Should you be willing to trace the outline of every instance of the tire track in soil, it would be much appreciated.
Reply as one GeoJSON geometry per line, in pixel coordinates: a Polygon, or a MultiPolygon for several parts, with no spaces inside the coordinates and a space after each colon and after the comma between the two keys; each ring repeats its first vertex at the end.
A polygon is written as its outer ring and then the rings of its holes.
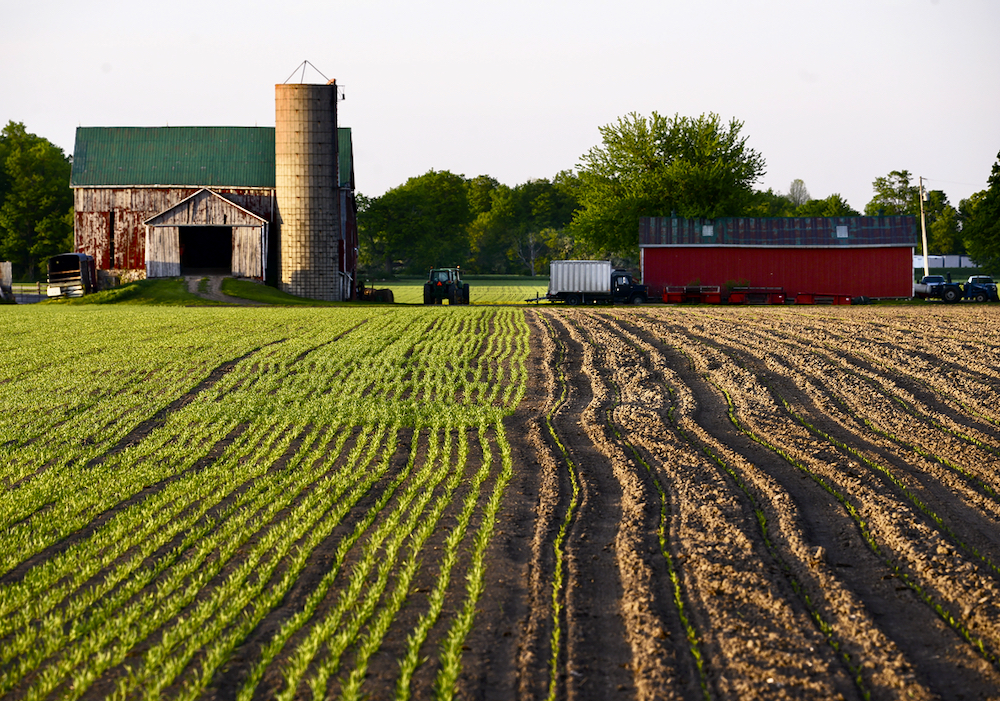
{"type": "MultiPolygon", "coordinates": [[[[990,527],[991,518],[963,501],[952,485],[939,483],[919,461],[911,464],[867,441],[870,436],[854,434],[849,426],[839,424],[823,410],[818,410],[799,386],[800,379],[786,376],[779,367],[771,367],[764,385],[782,401],[787,402],[786,411],[812,434],[828,444],[841,463],[849,461],[846,471],[847,484],[853,478],[863,481],[869,501],[882,503],[882,509],[875,508],[865,516],[881,546],[892,553],[901,570],[900,576],[918,582],[927,605],[941,608],[951,627],[976,650],[998,667],[997,653],[1000,634],[996,624],[996,609],[992,604],[977,612],[980,594],[997,585],[997,544],[990,527]]],[[[753,344],[745,344],[738,350],[734,348],[729,351],[759,375],[764,376],[763,362],[749,350],[753,344]]]]}
{"type": "Polygon", "coordinates": [[[549,683],[548,664],[551,652],[552,620],[552,584],[555,568],[555,553],[549,542],[555,539],[568,504],[569,478],[556,456],[556,449],[546,442],[547,426],[546,417],[555,409],[562,390],[561,381],[557,382],[555,365],[561,358],[548,326],[539,313],[532,311],[527,317],[530,328],[527,387],[524,399],[511,419],[520,430],[510,432],[512,450],[516,463],[529,468],[516,471],[514,484],[521,485],[526,475],[535,474],[532,491],[517,490],[530,496],[530,511],[524,530],[530,529],[528,559],[524,580],[527,586],[524,596],[526,611],[521,621],[517,643],[516,680],[517,697],[523,699],[543,698],[547,695],[549,683]],[[538,465],[537,474],[531,468],[538,465]]]}
{"type": "MultiPolygon", "coordinates": [[[[845,456],[874,470],[876,464],[904,485],[927,509],[943,518],[943,526],[938,526],[929,515],[929,527],[950,530],[948,523],[962,524],[949,537],[982,567],[995,570],[1000,560],[1000,536],[995,528],[1000,512],[1000,500],[989,485],[979,480],[976,467],[988,467],[991,461],[980,448],[970,443],[961,444],[944,426],[916,422],[913,414],[898,415],[892,398],[899,396],[887,389],[873,397],[870,392],[860,391],[868,380],[853,375],[844,379],[836,377],[838,367],[820,367],[831,379],[821,384],[808,379],[796,360],[799,355],[809,355],[793,344],[781,359],[771,356],[768,360],[776,384],[780,382],[782,396],[802,395],[801,405],[808,415],[803,419],[841,445],[839,449],[845,456]],[[924,448],[914,449],[921,443],[940,452],[937,456],[924,448]],[[894,431],[893,435],[873,428],[879,424],[894,431]],[[960,463],[970,466],[968,471],[960,463]]],[[[760,366],[758,357],[746,361],[760,366]]],[[[902,504],[910,502],[899,495],[902,504]]]]}
{"type": "MultiPolygon", "coordinates": [[[[910,662],[865,611],[865,603],[885,596],[890,600],[899,597],[892,580],[869,577],[845,582],[842,576],[855,570],[838,567],[858,562],[857,541],[850,536],[854,525],[833,498],[780,456],[751,439],[729,420],[727,401],[709,373],[720,366],[717,360],[697,354],[697,341],[682,327],[654,317],[631,316],[628,320],[639,337],[655,348],[661,359],[656,362],[666,379],[693,406],[685,410],[683,401],[677,412],[677,424],[732,469],[759,505],[767,524],[767,536],[780,563],[783,577],[796,595],[788,600],[790,607],[815,611],[809,626],[831,640],[800,651],[803,655],[790,670],[827,678],[844,698],[864,698],[865,690],[874,697],[930,698],[934,696],[915,679],[910,662]],[[849,681],[859,666],[863,669],[862,690],[849,681]]],[[[921,618],[911,631],[919,636],[921,618]]],[[[860,552],[863,568],[867,548],[860,552]]],[[[867,566],[881,565],[870,557],[867,566]]],[[[926,616],[932,625],[937,620],[926,616]]]]}
{"type": "Polygon", "coordinates": [[[604,438],[601,425],[596,421],[597,407],[592,374],[588,372],[587,347],[563,317],[550,317],[550,323],[564,350],[563,373],[569,390],[566,403],[552,415],[552,426],[576,467],[579,491],[575,517],[569,525],[565,547],[567,566],[565,576],[565,651],[560,660],[560,684],[567,698],[609,698],[624,690],[636,694],[635,661],[628,639],[627,608],[630,604],[622,577],[622,557],[628,555],[633,545],[622,537],[622,488],[600,446],[604,438]]]}
{"type": "Polygon", "coordinates": [[[761,534],[756,506],[722,466],[718,445],[709,453],[677,426],[678,414],[701,411],[657,348],[632,326],[603,314],[589,321],[588,329],[603,352],[606,373],[618,387],[620,402],[612,414],[630,448],[637,451],[665,492],[669,528],[661,545],[677,576],[686,617],[693,620],[699,654],[703,655],[706,678],[705,697],[738,698],[820,698],[855,697],[857,690],[810,619],[811,613],[796,594],[784,557],[777,556],[761,534]]]}
{"type": "MultiPolygon", "coordinates": [[[[952,420],[960,422],[966,416],[977,422],[987,421],[994,436],[1000,428],[1000,416],[996,411],[1000,398],[996,390],[999,376],[995,366],[988,364],[989,352],[983,353],[983,345],[989,347],[988,342],[977,338],[981,325],[968,330],[967,337],[977,339],[977,348],[956,347],[956,340],[952,335],[929,338],[926,333],[926,318],[909,330],[903,329],[894,337],[885,338],[885,323],[869,323],[861,334],[836,331],[829,326],[851,327],[843,317],[818,317],[827,324],[818,328],[795,329],[810,340],[835,355],[877,374],[887,373],[892,376],[891,382],[906,387],[917,396],[925,395],[954,404],[946,410],[952,420]],[[955,362],[956,357],[962,358],[964,362],[955,362]],[[883,340],[872,340],[873,335],[883,340]]],[[[955,325],[960,332],[963,323],[955,325]]]]}
{"type": "MultiPolygon", "coordinates": [[[[832,343],[822,335],[811,334],[800,328],[788,329],[773,322],[768,325],[768,332],[788,342],[797,342],[803,349],[816,356],[839,361],[845,371],[865,381],[877,383],[880,391],[894,393],[899,400],[905,402],[902,409],[920,421],[931,422],[942,421],[944,430],[955,433],[958,439],[987,451],[994,457],[999,455],[1000,427],[996,420],[970,406],[958,396],[953,396],[922,376],[915,365],[902,367],[889,355],[877,356],[841,335],[836,343],[832,343]],[[990,444],[986,447],[981,446],[983,442],[990,444]]],[[[924,365],[933,369],[933,375],[945,374],[940,358],[925,354],[928,360],[924,365]]],[[[997,386],[997,377],[983,375],[980,379],[984,386],[997,386]]],[[[897,347],[905,346],[915,333],[903,334],[897,338],[897,347]]],[[[967,374],[973,371],[965,365],[952,372],[952,376],[967,374]]],[[[996,402],[991,400],[986,406],[995,406],[996,402]]]]}
{"type": "Polygon", "coordinates": [[[596,364],[594,349],[574,326],[577,312],[566,314],[546,314],[566,352],[564,370],[570,390],[569,402],[552,418],[555,429],[577,467],[582,490],[578,514],[569,531],[567,546],[569,569],[566,596],[567,643],[567,698],[600,698],[621,697],[623,692],[637,699],[673,699],[698,697],[697,684],[684,660],[687,654],[679,622],[669,618],[672,609],[657,585],[666,574],[662,561],[657,558],[656,514],[646,508],[654,498],[651,487],[609,434],[603,417],[611,397],[596,364]]]}
{"type": "MultiPolygon", "coordinates": [[[[898,578],[900,572],[885,559],[885,554],[875,554],[859,533],[857,524],[836,524],[836,513],[817,519],[824,512],[845,512],[815,491],[818,483],[794,478],[794,470],[779,480],[796,501],[806,504],[800,511],[810,523],[807,534],[813,537],[813,544],[824,549],[825,559],[837,569],[836,576],[863,602],[865,614],[893,640],[910,663],[898,668],[904,671],[910,666],[935,694],[995,695],[997,688],[996,670],[969,648],[926,603],[898,578]],[[816,509],[816,502],[827,504],[816,509]]],[[[912,563],[912,551],[930,536],[927,532],[908,531],[895,522],[907,514],[896,511],[890,492],[879,479],[860,481],[845,458],[809,434],[778,406],[764,407],[768,383],[781,381],[762,359],[743,379],[724,353],[764,358],[776,351],[772,342],[757,349],[743,328],[727,335],[728,326],[690,329],[679,323],[680,331],[693,348],[703,348],[702,366],[734,393],[742,420],[744,415],[752,420],[752,430],[789,453],[841,493],[863,514],[864,522],[881,546],[912,563]],[[746,385],[748,377],[760,376],[760,384],[755,380],[746,385]],[[755,391],[759,396],[752,400],[747,397],[755,391]],[[756,412],[753,401],[762,402],[756,412]]],[[[782,392],[794,393],[790,401],[797,406],[810,406],[809,396],[782,383],[782,392]]],[[[914,571],[905,563],[903,573],[914,571]]]]}
{"type": "Polygon", "coordinates": [[[589,380],[581,373],[582,345],[568,337],[566,329],[550,312],[532,311],[527,318],[531,329],[527,393],[512,420],[525,428],[510,435],[514,456],[523,456],[519,463],[538,470],[533,480],[531,536],[526,567],[525,616],[521,621],[517,644],[516,673],[517,697],[522,699],[555,698],[629,698],[622,691],[634,691],[630,671],[631,659],[620,612],[621,587],[615,565],[614,541],[620,513],[620,490],[607,469],[607,459],[598,452],[580,418],[592,399],[589,380]],[[564,550],[563,588],[554,591],[556,565],[554,543],[566,519],[572,496],[572,486],[563,449],[577,470],[581,490],[574,516],[568,524],[564,550]],[[553,617],[557,601],[561,609],[558,638],[553,617]],[[556,647],[556,669],[552,671],[553,643],[556,647]],[[546,417],[555,410],[550,419],[552,435],[546,417]]]}

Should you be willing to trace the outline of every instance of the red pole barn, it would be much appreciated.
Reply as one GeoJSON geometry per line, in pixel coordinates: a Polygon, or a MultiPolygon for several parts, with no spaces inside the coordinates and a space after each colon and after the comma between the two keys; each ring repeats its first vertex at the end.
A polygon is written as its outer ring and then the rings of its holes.
{"type": "Polygon", "coordinates": [[[910,298],[913,293],[913,252],[917,239],[916,219],[911,216],[820,217],[687,219],[675,217],[642,217],[639,229],[642,280],[650,289],[651,294],[660,294],[668,286],[715,285],[723,287],[781,288],[788,297],[803,294],[858,296],[874,298],[910,298]]]}

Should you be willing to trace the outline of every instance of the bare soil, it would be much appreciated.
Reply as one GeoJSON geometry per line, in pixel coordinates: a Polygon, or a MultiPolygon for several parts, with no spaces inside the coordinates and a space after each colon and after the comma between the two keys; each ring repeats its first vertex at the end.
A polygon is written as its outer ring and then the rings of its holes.
{"type": "MultiPolygon", "coordinates": [[[[527,391],[517,411],[504,422],[513,468],[487,552],[485,585],[463,648],[459,699],[1000,699],[1000,374],[996,362],[1000,341],[994,306],[930,305],[925,307],[541,308],[525,312],[531,331],[527,391]]],[[[309,604],[311,592],[330,575],[328,594],[289,636],[252,696],[270,699],[283,690],[291,652],[349,589],[350,569],[375,551],[391,589],[401,578],[399,561],[366,529],[337,571],[334,560],[342,542],[362,524],[380,525],[396,511],[418,523],[443,504],[428,540],[418,545],[420,564],[378,650],[366,662],[362,696],[393,699],[409,636],[427,614],[452,529],[458,529],[465,497],[471,494],[467,535],[486,523],[484,504],[501,479],[501,436],[496,429],[400,431],[376,440],[345,427],[346,443],[334,452],[334,434],[318,436],[315,464],[347,470],[356,444],[375,440],[356,476],[385,463],[348,513],[332,524],[291,585],[213,673],[207,698],[235,699],[264,648],[309,604]],[[419,508],[408,487],[432,492],[419,508]],[[468,458],[459,457],[459,438],[468,439],[468,458]]],[[[466,600],[472,535],[461,545],[439,616],[430,623],[410,687],[414,699],[435,697],[440,650],[466,600]]],[[[338,653],[343,662],[324,689],[329,698],[345,693],[363,634],[338,653]]],[[[123,662],[83,697],[107,698],[125,674],[123,662]]],[[[163,695],[179,695],[203,658],[196,656],[163,695]]],[[[218,587],[250,551],[245,546],[207,585],[218,587]]],[[[162,424],[165,413],[140,426],[116,450],[162,424]]],[[[276,520],[286,518],[316,487],[308,484],[276,520]]],[[[223,364],[184,403],[233,368],[223,364]]],[[[313,698],[305,681],[292,692],[299,698],[313,698]]],[[[321,641],[316,658],[325,657],[333,641],[321,641]]],[[[8,698],[30,698],[23,683],[8,698]]],[[[268,586],[275,586],[288,563],[282,563],[268,586]]],[[[214,460],[226,445],[220,443],[204,460],[214,460]]],[[[4,576],[18,582],[25,568],[4,576]]]]}
{"type": "Polygon", "coordinates": [[[671,699],[728,698],[861,699],[865,698],[1000,699],[1000,474],[1000,378],[994,360],[1000,339],[986,308],[925,308],[543,309],[531,312],[532,364],[527,397],[509,425],[519,470],[507,494],[506,524],[492,551],[494,560],[461,690],[466,698],[671,699]],[[564,521],[566,538],[555,548],[564,521]]]}

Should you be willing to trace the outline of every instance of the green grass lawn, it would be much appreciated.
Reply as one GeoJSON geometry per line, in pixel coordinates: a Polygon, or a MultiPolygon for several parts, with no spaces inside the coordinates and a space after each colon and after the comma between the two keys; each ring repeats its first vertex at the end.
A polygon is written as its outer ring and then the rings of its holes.
{"type": "MultiPolygon", "coordinates": [[[[547,277],[489,276],[463,276],[463,281],[470,285],[470,301],[471,305],[482,304],[525,304],[526,300],[547,294],[549,281],[547,277]]],[[[377,281],[365,284],[378,289],[392,289],[395,303],[400,304],[423,304],[422,291],[425,278],[399,278],[391,281],[377,281]]]]}
{"type": "MultiPolygon", "coordinates": [[[[217,306],[225,303],[205,299],[188,292],[181,277],[143,280],[79,298],[63,298],[46,302],[52,304],[148,304],[170,306],[217,306]]],[[[526,300],[547,294],[548,277],[482,276],[469,276],[464,279],[470,284],[471,304],[525,304],[526,300]]],[[[340,305],[345,303],[314,300],[291,295],[269,286],[245,280],[224,278],[221,289],[223,293],[233,297],[233,304],[239,304],[239,299],[250,300],[261,304],[279,306],[321,306],[340,305]]],[[[423,278],[404,279],[383,282],[365,283],[376,289],[392,289],[395,303],[419,305],[423,303],[422,294],[423,278]]],[[[349,302],[352,306],[358,302],[349,302]]]]}
{"type": "Polygon", "coordinates": [[[325,306],[341,303],[315,300],[294,296],[272,287],[255,282],[230,278],[224,278],[221,287],[223,294],[260,303],[282,306],[325,306]]]}
{"type": "Polygon", "coordinates": [[[187,291],[184,281],[180,278],[148,279],[126,284],[119,287],[76,298],[62,298],[48,301],[51,304],[135,304],[177,306],[216,306],[222,303],[204,299],[187,291]]]}

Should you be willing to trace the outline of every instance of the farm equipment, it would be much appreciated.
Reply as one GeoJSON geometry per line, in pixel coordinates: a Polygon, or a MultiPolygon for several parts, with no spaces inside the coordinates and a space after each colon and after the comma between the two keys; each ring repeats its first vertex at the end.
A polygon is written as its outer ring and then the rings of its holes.
{"type": "Polygon", "coordinates": [[[394,295],[392,290],[387,288],[383,289],[378,289],[365,285],[363,281],[359,281],[357,287],[356,293],[357,299],[371,302],[382,303],[394,303],[394,295]]]}
{"type": "Polygon", "coordinates": [[[647,302],[648,294],[646,286],[635,282],[630,274],[624,270],[612,268],[611,262],[605,261],[567,260],[565,261],[551,261],[549,290],[545,298],[550,301],[561,301],[571,305],[590,303],[618,303],[641,304],[647,302]]]}
{"type": "Polygon", "coordinates": [[[8,261],[0,262],[0,303],[15,303],[15,298],[13,294],[12,283],[12,264],[8,261]]]}
{"type": "Polygon", "coordinates": [[[969,300],[977,302],[999,301],[996,283],[988,276],[975,275],[969,277],[966,283],[952,282],[949,275],[947,279],[942,276],[925,276],[915,287],[915,295],[930,299],[939,299],[947,303],[954,303],[963,300],[969,300]]]}
{"type": "Polygon", "coordinates": [[[423,304],[441,304],[446,298],[450,305],[463,304],[470,304],[470,288],[468,284],[461,281],[460,268],[439,268],[431,269],[428,280],[423,287],[423,304]]]}
{"type": "Polygon", "coordinates": [[[819,304],[832,305],[866,304],[872,301],[865,297],[853,297],[847,294],[837,293],[823,293],[805,292],[789,293],[780,287],[761,287],[739,286],[729,288],[713,285],[691,285],[687,286],[665,286],[662,298],[664,303],[671,304],[685,303],[747,305],[779,305],[786,304],[809,305],[819,304]]]}
{"type": "Polygon", "coordinates": [[[47,297],[61,297],[59,296],[77,297],[93,292],[96,287],[96,277],[95,262],[92,256],[80,253],[66,253],[53,256],[48,260],[48,274],[47,297]]]}

